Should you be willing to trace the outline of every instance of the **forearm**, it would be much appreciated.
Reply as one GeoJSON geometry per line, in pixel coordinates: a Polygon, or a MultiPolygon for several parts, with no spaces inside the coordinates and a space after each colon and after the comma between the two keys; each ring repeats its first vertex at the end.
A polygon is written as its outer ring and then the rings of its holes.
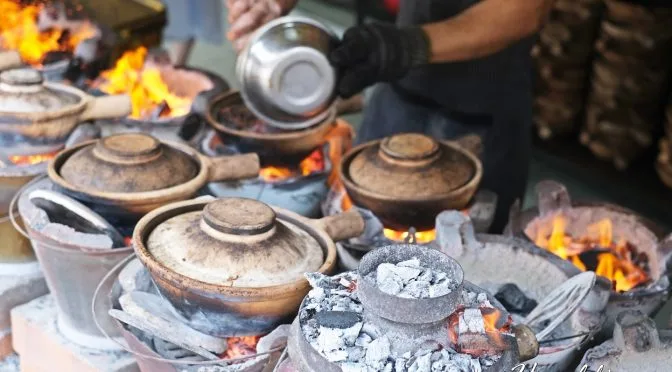
{"type": "Polygon", "coordinates": [[[430,63],[452,62],[468,60],[484,57],[495,53],[524,38],[533,34],[540,29],[547,17],[554,0],[484,0],[456,16],[447,20],[422,26],[430,40],[430,63]]]}

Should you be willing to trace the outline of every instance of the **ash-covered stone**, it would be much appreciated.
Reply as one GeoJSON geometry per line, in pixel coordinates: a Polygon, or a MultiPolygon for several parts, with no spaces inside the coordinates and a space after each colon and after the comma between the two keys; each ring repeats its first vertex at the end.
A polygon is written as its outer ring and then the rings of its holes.
{"type": "Polygon", "coordinates": [[[538,302],[526,296],[524,292],[516,285],[512,283],[509,283],[502,286],[495,295],[495,298],[510,312],[522,315],[527,315],[536,307],[538,302]]]}
{"type": "MultiPolygon", "coordinates": [[[[413,353],[395,354],[391,342],[384,329],[378,329],[376,325],[362,317],[363,307],[357,295],[357,275],[353,272],[347,272],[332,278],[319,274],[306,274],[310,282],[315,285],[309,293],[299,314],[302,333],[311,346],[325,358],[347,372],[369,372],[373,371],[392,372],[436,372],[440,371],[459,372],[480,372],[485,367],[491,366],[499,357],[483,356],[479,358],[466,354],[461,354],[452,349],[440,345],[436,342],[429,343],[413,353]]],[[[479,307],[491,307],[486,294],[476,293],[464,290],[467,308],[464,316],[468,328],[485,332],[482,316],[479,307]],[[470,316],[478,318],[480,322],[470,316]]],[[[420,263],[415,259],[391,266],[414,269],[419,273],[410,275],[410,271],[403,271],[402,276],[409,274],[406,278],[414,277],[416,281],[422,277],[431,278],[428,282],[435,280],[437,273],[418,268],[420,263]]],[[[445,273],[439,273],[439,280],[447,280],[445,273]]]]}
{"type": "Polygon", "coordinates": [[[459,283],[449,278],[447,273],[442,272],[423,267],[417,257],[413,259],[397,263],[398,264],[386,263],[380,264],[374,273],[368,275],[376,284],[380,290],[388,294],[397,296],[403,298],[420,299],[425,298],[434,298],[446,295],[456,289],[459,283]]]}

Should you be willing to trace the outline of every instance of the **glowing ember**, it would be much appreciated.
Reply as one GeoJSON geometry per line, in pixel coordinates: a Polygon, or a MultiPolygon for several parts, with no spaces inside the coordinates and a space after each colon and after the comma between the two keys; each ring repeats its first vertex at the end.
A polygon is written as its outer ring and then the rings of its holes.
{"type": "Polygon", "coordinates": [[[298,169],[293,170],[288,167],[275,167],[271,166],[262,168],[260,171],[260,176],[264,181],[271,182],[276,182],[290,178],[300,176],[307,176],[324,170],[325,167],[324,156],[321,149],[317,149],[300,162],[298,169]]]}
{"type": "Polygon", "coordinates": [[[650,277],[642,266],[646,265],[647,255],[638,254],[630,243],[621,238],[615,242],[612,222],[606,218],[588,227],[585,235],[576,238],[566,233],[567,225],[567,219],[561,215],[554,217],[550,234],[542,229],[539,230],[535,239],[536,244],[562,258],[570,261],[582,271],[590,270],[612,281],[614,290],[621,292],[626,292],[649,281],[650,277]]]}
{"type": "Polygon", "coordinates": [[[14,155],[9,157],[10,162],[14,165],[21,166],[26,166],[33,165],[45,162],[50,160],[55,157],[58,152],[52,152],[54,153],[31,155],[14,155]]]}
{"type": "MultiPolygon", "coordinates": [[[[435,240],[436,236],[436,230],[430,230],[428,231],[416,232],[413,234],[416,243],[422,244],[431,242],[435,240]]],[[[389,239],[394,241],[403,242],[409,240],[409,232],[407,231],[403,232],[390,229],[384,229],[384,235],[389,239]]]]}
{"type": "Polygon", "coordinates": [[[125,52],[112,69],[105,71],[101,73],[102,81],[99,88],[104,92],[110,94],[129,94],[132,101],[132,113],[130,117],[134,119],[146,119],[164,117],[178,117],[188,114],[191,108],[192,100],[172,93],[162,76],[161,71],[158,67],[149,65],[145,63],[148,51],[146,47],[140,47],[134,50],[125,52]]]}
{"type": "Polygon", "coordinates": [[[72,52],[80,42],[96,35],[97,31],[95,27],[88,22],[79,23],[76,30],[70,29],[66,30],[59,27],[51,27],[42,31],[38,25],[38,17],[45,8],[45,4],[23,5],[17,0],[0,0],[0,48],[18,51],[24,61],[30,64],[39,66],[48,52],[57,51],[67,51],[72,52]]]}
{"type": "Polygon", "coordinates": [[[503,320],[501,319],[503,315],[499,310],[491,307],[481,307],[478,309],[466,309],[462,307],[449,317],[448,333],[449,339],[453,347],[457,352],[468,354],[475,357],[480,357],[486,355],[496,355],[507,349],[507,344],[503,336],[506,335],[511,335],[511,328],[513,321],[510,316],[503,320]]]}
{"type": "Polygon", "coordinates": [[[223,359],[231,359],[256,354],[256,347],[261,337],[259,336],[248,336],[246,337],[234,337],[228,338],[227,343],[228,345],[226,350],[223,355],[223,359]]]}

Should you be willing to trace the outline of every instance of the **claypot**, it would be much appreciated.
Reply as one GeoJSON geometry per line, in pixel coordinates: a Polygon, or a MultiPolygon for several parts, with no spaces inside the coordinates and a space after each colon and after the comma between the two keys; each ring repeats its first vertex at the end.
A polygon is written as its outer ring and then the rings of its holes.
{"type": "Polygon", "coordinates": [[[169,203],[191,198],[208,182],[246,179],[257,177],[259,170],[259,160],[256,154],[219,157],[207,157],[185,145],[160,141],[153,137],[142,133],[128,133],[110,136],[99,140],[89,141],[66,149],[59,153],[48,166],[48,176],[61,191],[83,202],[106,217],[137,218],[156,208],[169,203]]]}
{"type": "Polygon", "coordinates": [[[233,91],[215,97],[211,102],[205,116],[207,121],[223,138],[230,137],[236,140],[242,151],[248,151],[258,153],[262,158],[266,155],[272,156],[281,155],[304,157],[324,143],[326,134],[335,126],[335,115],[333,111],[325,120],[311,127],[299,130],[291,131],[268,127],[268,132],[258,132],[238,127],[222,120],[222,111],[235,107],[240,113],[239,117],[244,118],[248,121],[257,120],[253,113],[246,108],[239,92],[233,91]]]}
{"type": "Polygon", "coordinates": [[[56,83],[45,83],[41,73],[31,68],[6,70],[0,74],[0,132],[8,133],[32,139],[57,139],[66,138],[80,122],[95,119],[122,117],[128,115],[131,110],[130,96],[121,95],[102,97],[93,97],[73,87],[56,83]]]}
{"type": "Polygon", "coordinates": [[[364,220],[356,210],[318,220],[311,220],[284,209],[274,208],[256,200],[240,198],[224,198],[211,201],[195,200],[175,203],[152,211],[140,220],[133,233],[133,246],[138,257],[147,268],[160,291],[194,329],[219,337],[264,334],[295,313],[310,287],[304,276],[305,272],[331,273],[336,265],[336,249],[334,241],[359,236],[364,230],[364,220]]]}
{"type": "Polygon", "coordinates": [[[16,68],[20,67],[23,63],[20,55],[17,51],[4,51],[0,52],[0,71],[16,68]]]}
{"type": "Polygon", "coordinates": [[[424,135],[407,133],[393,136],[380,140],[367,143],[354,148],[343,158],[341,165],[341,179],[349,196],[356,205],[369,210],[375,214],[386,227],[403,230],[414,227],[422,231],[433,229],[436,216],[444,210],[460,210],[466,207],[476,191],[482,177],[482,166],[480,161],[474,154],[455,142],[437,141],[424,135]]]}

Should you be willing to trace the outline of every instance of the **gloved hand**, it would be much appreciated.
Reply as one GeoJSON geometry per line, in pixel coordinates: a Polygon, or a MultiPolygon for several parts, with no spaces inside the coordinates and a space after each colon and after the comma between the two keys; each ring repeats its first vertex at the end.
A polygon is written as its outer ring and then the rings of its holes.
{"type": "Polygon", "coordinates": [[[426,33],[419,27],[400,28],[391,24],[369,24],[351,28],[347,30],[339,46],[334,49],[330,56],[331,63],[340,70],[340,78],[337,89],[340,96],[344,98],[348,98],[358,93],[365,88],[378,82],[390,82],[403,78],[412,68],[428,63],[430,52],[430,44],[426,33]]]}
{"type": "Polygon", "coordinates": [[[268,22],[285,14],[291,10],[295,4],[297,0],[226,0],[226,4],[228,9],[228,20],[230,27],[227,37],[233,44],[234,48],[238,51],[243,49],[250,35],[258,28],[268,22]]]}

